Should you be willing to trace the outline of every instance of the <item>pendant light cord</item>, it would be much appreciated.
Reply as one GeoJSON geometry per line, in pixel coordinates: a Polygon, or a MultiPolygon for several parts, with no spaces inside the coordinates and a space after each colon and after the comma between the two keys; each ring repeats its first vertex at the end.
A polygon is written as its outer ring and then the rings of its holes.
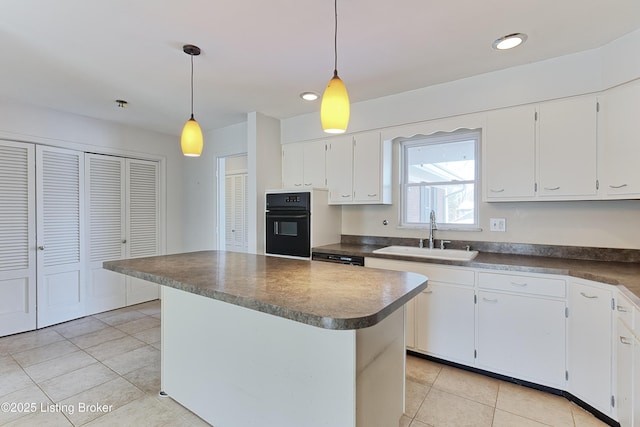
{"type": "Polygon", "coordinates": [[[334,77],[337,77],[337,29],[338,25],[337,10],[337,0],[334,0],[334,15],[335,19],[334,34],[334,77]]]}
{"type": "Polygon", "coordinates": [[[193,107],[194,103],[193,100],[194,96],[193,83],[194,70],[193,63],[193,54],[190,54],[191,62],[191,119],[194,119],[193,111],[193,107]]]}

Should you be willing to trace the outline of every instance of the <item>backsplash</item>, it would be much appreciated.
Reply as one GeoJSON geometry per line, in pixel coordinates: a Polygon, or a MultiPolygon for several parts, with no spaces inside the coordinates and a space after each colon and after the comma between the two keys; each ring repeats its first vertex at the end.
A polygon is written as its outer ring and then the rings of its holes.
{"type": "MultiPolygon", "coordinates": [[[[451,249],[466,249],[467,245],[473,250],[483,252],[560,258],[584,260],[619,262],[640,262],[640,250],[634,249],[624,249],[570,246],[493,242],[453,240],[445,246],[451,249]]],[[[419,247],[419,238],[384,237],[374,236],[343,235],[341,237],[341,244],[370,245],[388,246],[395,245],[412,246],[419,247]]],[[[436,239],[434,247],[439,247],[441,239],[436,239]]]]}

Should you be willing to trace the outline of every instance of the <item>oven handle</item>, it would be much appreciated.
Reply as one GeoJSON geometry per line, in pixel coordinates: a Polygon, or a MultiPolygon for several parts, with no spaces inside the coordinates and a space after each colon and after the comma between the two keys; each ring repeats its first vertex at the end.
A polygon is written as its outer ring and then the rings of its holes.
{"type": "Polygon", "coordinates": [[[267,218],[272,219],[305,219],[309,217],[309,215],[308,214],[290,215],[276,215],[267,213],[267,218]]]}

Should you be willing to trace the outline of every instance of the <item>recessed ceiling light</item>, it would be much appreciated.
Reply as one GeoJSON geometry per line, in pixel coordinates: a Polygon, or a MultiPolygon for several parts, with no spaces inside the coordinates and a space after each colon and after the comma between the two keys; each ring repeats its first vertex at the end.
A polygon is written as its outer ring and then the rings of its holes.
{"type": "Polygon", "coordinates": [[[314,92],[304,92],[300,94],[300,96],[301,98],[307,101],[314,101],[318,99],[319,95],[314,92]]]}
{"type": "Polygon", "coordinates": [[[494,49],[501,50],[505,50],[514,48],[525,42],[527,39],[527,35],[522,33],[514,33],[501,37],[494,41],[492,45],[494,49]]]}

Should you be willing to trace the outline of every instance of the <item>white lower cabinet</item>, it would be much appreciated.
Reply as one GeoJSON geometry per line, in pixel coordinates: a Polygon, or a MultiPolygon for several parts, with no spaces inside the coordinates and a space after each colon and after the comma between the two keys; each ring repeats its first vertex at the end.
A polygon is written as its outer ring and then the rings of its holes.
{"type": "Polygon", "coordinates": [[[620,422],[621,427],[640,427],[640,309],[613,286],[572,277],[462,267],[366,257],[364,262],[367,267],[413,272],[427,276],[429,281],[427,288],[406,305],[406,345],[411,350],[446,360],[568,392],[605,415],[620,422]]]}
{"type": "Polygon", "coordinates": [[[556,388],[565,388],[566,357],[566,283],[564,279],[537,275],[495,273],[490,272],[480,272],[478,276],[478,367],[532,382],[556,388]]]}
{"type": "MultiPolygon", "coordinates": [[[[633,367],[633,393],[632,406],[634,427],[640,425],[640,339],[638,336],[638,327],[636,330],[636,334],[634,338],[633,367]]],[[[639,316],[638,312],[635,313],[639,316]]]]}
{"type": "Polygon", "coordinates": [[[475,310],[474,297],[475,271],[468,269],[423,263],[374,258],[366,258],[365,263],[367,267],[381,268],[400,271],[413,272],[427,276],[429,280],[428,287],[411,302],[415,307],[407,310],[407,323],[413,322],[415,327],[406,329],[406,341],[415,343],[410,348],[429,355],[467,365],[474,365],[475,335],[475,310]]]}
{"type": "Polygon", "coordinates": [[[616,406],[617,418],[620,423],[621,427],[629,427],[633,426],[633,381],[634,368],[633,364],[634,354],[634,350],[637,352],[637,348],[634,349],[634,344],[635,339],[632,332],[622,320],[618,319],[617,326],[617,332],[614,336],[614,343],[616,350],[617,357],[616,366],[616,406]]]}
{"type": "Polygon", "coordinates": [[[608,416],[612,416],[612,291],[604,285],[584,280],[572,279],[569,288],[568,308],[570,313],[567,320],[568,334],[567,350],[568,354],[568,382],[569,392],[608,416]]]}
{"type": "Polygon", "coordinates": [[[527,295],[518,295],[480,290],[478,298],[478,367],[484,369],[536,383],[556,388],[564,388],[565,378],[565,301],[534,297],[527,295]]]}
{"type": "Polygon", "coordinates": [[[415,315],[416,297],[408,302],[405,306],[405,343],[407,348],[411,349],[415,349],[416,344],[415,333],[415,315]]]}
{"type": "Polygon", "coordinates": [[[467,365],[474,365],[475,340],[474,336],[475,316],[474,291],[473,287],[457,286],[431,281],[425,291],[416,297],[416,333],[417,349],[430,355],[467,365]]]}

